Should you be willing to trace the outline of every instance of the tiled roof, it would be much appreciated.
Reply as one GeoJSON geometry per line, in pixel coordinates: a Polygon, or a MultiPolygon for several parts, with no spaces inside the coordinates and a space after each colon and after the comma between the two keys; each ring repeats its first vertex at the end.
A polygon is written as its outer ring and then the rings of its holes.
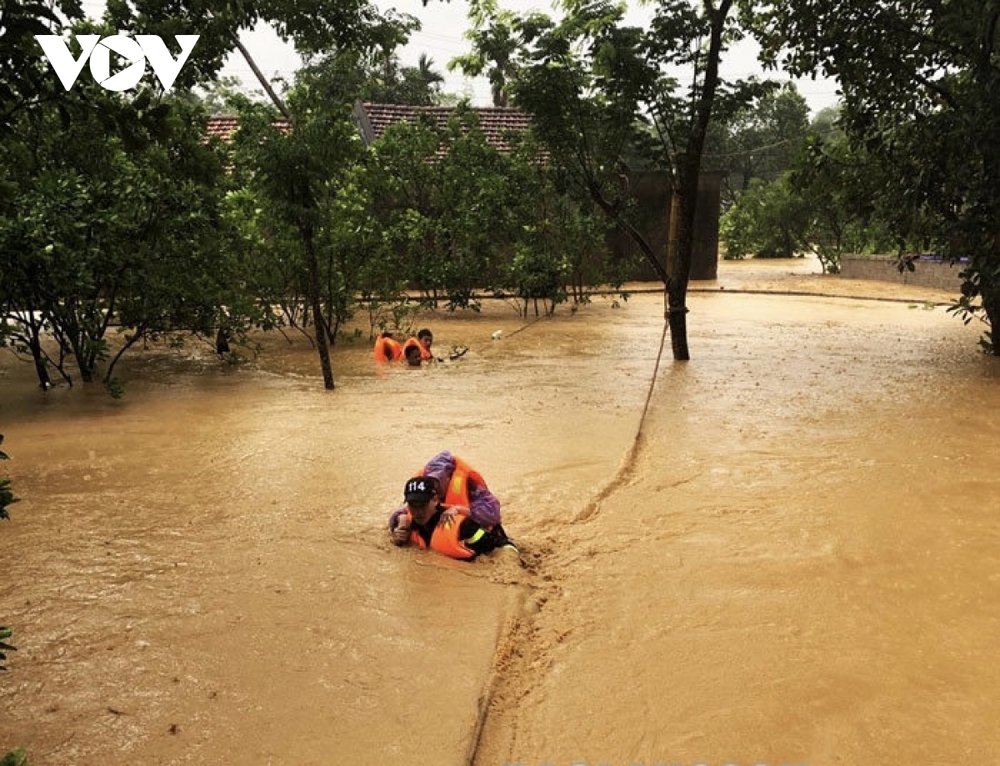
{"type": "MultiPolygon", "coordinates": [[[[403,121],[414,122],[422,116],[431,116],[441,128],[445,127],[449,119],[456,110],[452,107],[392,105],[366,102],[356,105],[355,114],[365,143],[371,143],[379,139],[390,125],[403,121]]],[[[530,127],[530,118],[528,114],[517,109],[500,107],[470,107],[470,111],[478,116],[480,127],[488,143],[498,150],[503,152],[511,150],[506,138],[510,132],[526,132],[530,127]]]]}
{"type": "MultiPolygon", "coordinates": [[[[236,130],[238,126],[238,117],[227,115],[217,115],[209,117],[206,130],[206,139],[218,138],[225,142],[231,140],[233,134],[236,130]]],[[[288,121],[283,119],[274,120],[274,125],[284,132],[288,131],[289,125],[288,121]]]]}
{"type": "MultiPolygon", "coordinates": [[[[365,102],[355,106],[355,118],[363,139],[369,144],[379,139],[390,125],[403,121],[413,122],[425,115],[432,117],[441,128],[445,127],[449,119],[455,111],[454,107],[396,105],[365,102]]],[[[502,153],[511,150],[506,137],[512,132],[526,132],[531,126],[529,114],[516,109],[500,107],[471,107],[470,111],[478,116],[480,127],[488,143],[502,153]]],[[[217,115],[209,118],[206,131],[207,138],[217,137],[223,141],[228,142],[239,125],[237,116],[217,115]]],[[[279,118],[274,124],[284,131],[288,131],[289,123],[279,118]]]]}
{"type": "Polygon", "coordinates": [[[238,118],[234,116],[211,116],[208,120],[206,131],[207,138],[219,138],[224,141],[229,141],[238,124],[238,118]]]}

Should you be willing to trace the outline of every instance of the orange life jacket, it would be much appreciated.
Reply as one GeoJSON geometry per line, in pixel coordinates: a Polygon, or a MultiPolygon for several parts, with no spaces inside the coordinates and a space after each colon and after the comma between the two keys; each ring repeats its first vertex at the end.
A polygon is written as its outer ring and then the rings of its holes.
{"type": "Polygon", "coordinates": [[[445,506],[461,506],[469,509],[471,503],[469,492],[469,481],[471,480],[481,486],[485,487],[486,483],[481,474],[474,469],[466,462],[453,454],[455,469],[447,488],[443,502],[445,506]]]}
{"type": "Polygon", "coordinates": [[[433,354],[427,349],[423,345],[416,337],[410,337],[403,345],[402,349],[404,358],[406,349],[413,347],[418,348],[420,352],[422,361],[427,361],[433,358],[433,354]]]}
{"type": "MultiPolygon", "coordinates": [[[[432,532],[430,542],[430,549],[453,558],[466,560],[474,558],[477,554],[465,545],[459,536],[462,523],[469,516],[465,510],[458,510],[454,519],[450,520],[440,519],[432,532]]],[[[410,535],[410,542],[423,550],[429,547],[422,536],[414,529],[410,535]]],[[[412,515],[407,511],[407,515],[412,519],[412,515]]]]}
{"type": "Polygon", "coordinates": [[[374,357],[377,362],[397,361],[405,357],[403,347],[399,342],[392,338],[386,337],[380,337],[375,341],[374,350],[374,357]]]}

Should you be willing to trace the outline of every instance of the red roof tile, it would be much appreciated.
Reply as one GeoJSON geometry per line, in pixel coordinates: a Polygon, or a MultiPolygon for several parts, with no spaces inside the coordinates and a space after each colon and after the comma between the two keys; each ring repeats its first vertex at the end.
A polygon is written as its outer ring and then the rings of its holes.
{"type": "MultiPolygon", "coordinates": [[[[238,126],[238,117],[226,115],[217,115],[209,117],[206,129],[206,139],[217,138],[225,142],[230,141],[238,126]]],[[[284,132],[287,132],[289,125],[288,121],[283,119],[278,119],[274,121],[274,125],[284,132]]]]}
{"type": "MultiPolygon", "coordinates": [[[[390,125],[403,121],[414,122],[422,116],[431,116],[442,129],[456,110],[452,107],[395,105],[366,102],[356,105],[355,116],[364,139],[367,144],[379,139],[390,125]]],[[[478,116],[480,127],[487,141],[499,151],[505,152],[511,150],[506,138],[510,132],[526,132],[530,127],[530,118],[528,114],[517,109],[497,107],[471,107],[470,111],[478,116]]]]}
{"type": "MultiPolygon", "coordinates": [[[[390,125],[403,121],[414,122],[422,116],[431,116],[442,129],[456,110],[452,107],[394,105],[365,102],[356,105],[354,114],[361,134],[366,143],[371,143],[379,139],[390,125]]],[[[488,143],[501,152],[511,151],[507,138],[511,132],[526,132],[530,127],[530,118],[528,114],[517,109],[497,107],[473,107],[469,110],[478,116],[480,127],[488,143]]],[[[206,131],[206,138],[216,137],[228,143],[238,126],[237,116],[217,115],[209,118],[206,131]]],[[[287,131],[289,123],[279,118],[274,124],[287,131]]]]}

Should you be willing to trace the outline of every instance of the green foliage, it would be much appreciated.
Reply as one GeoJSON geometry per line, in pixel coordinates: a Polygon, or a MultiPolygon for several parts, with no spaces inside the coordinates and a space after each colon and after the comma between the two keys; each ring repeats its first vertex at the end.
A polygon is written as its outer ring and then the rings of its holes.
{"type": "Polygon", "coordinates": [[[264,262],[269,264],[264,285],[289,305],[289,295],[302,295],[301,310],[285,311],[290,318],[300,318],[303,327],[311,320],[326,389],[335,387],[327,347],[335,341],[341,324],[351,317],[363,250],[357,246],[364,240],[364,230],[350,224],[364,206],[363,193],[353,182],[354,168],[362,154],[361,140],[350,113],[360,82],[357,51],[343,51],[335,55],[317,58],[300,73],[288,96],[289,123],[279,123],[276,111],[243,98],[235,104],[241,120],[231,146],[236,182],[246,190],[232,199],[231,213],[264,262]],[[287,246],[292,244],[293,257],[286,256],[287,246]]]}
{"type": "Polygon", "coordinates": [[[974,321],[980,322],[987,326],[979,341],[980,348],[986,353],[998,355],[998,346],[993,337],[993,325],[983,303],[990,298],[983,294],[983,269],[994,269],[993,273],[988,275],[985,281],[994,284],[1000,283],[1000,267],[991,263],[974,268],[970,266],[963,270],[960,275],[963,280],[961,294],[948,309],[948,312],[956,315],[967,325],[974,321]]]}
{"type": "Polygon", "coordinates": [[[528,296],[553,302],[565,299],[567,282],[596,276],[583,259],[594,250],[597,227],[592,216],[557,188],[549,168],[539,161],[539,148],[526,137],[509,136],[513,151],[503,154],[486,141],[473,111],[459,108],[446,126],[440,127],[430,118],[391,126],[370,152],[361,182],[370,190],[370,206],[366,212],[376,222],[380,235],[368,244],[377,257],[370,259],[361,285],[371,310],[398,302],[404,287],[417,291],[425,304],[478,309],[477,291],[485,288],[520,299],[528,296]]]}
{"type": "Polygon", "coordinates": [[[485,75],[491,86],[493,106],[501,107],[510,106],[510,82],[516,74],[516,58],[520,43],[519,21],[513,12],[500,10],[495,0],[474,0],[470,4],[469,16],[473,27],[465,34],[472,44],[472,52],[454,58],[448,65],[449,70],[459,69],[471,77],[485,75]]]}
{"type": "Polygon", "coordinates": [[[217,213],[224,167],[204,140],[204,116],[193,99],[170,99],[146,89],[126,96],[106,91],[83,78],[68,93],[51,77],[37,85],[42,91],[11,118],[12,131],[0,136],[0,161],[7,169],[8,195],[0,195],[0,312],[11,348],[32,357],[41,387],[49,388],[51,370],[71,384],[73,376],[66,364],[72,358],[83,381],[94,380],[102,366],[106,385],[121,354],[140,340],[178,329],[206,333],[219,322],[220,306],[233,302],[229,273],[220,244],[223,235],[217,213]],[[124,330],[114,343],[108,335],[111,326],[124,330]],[[56,352],[42,342],[48,334],[56,341],[56,352]]]}
{"type": "Polygon", "coordinates": [[[753,179],[772,181],[791,168],[806,142],[808,131],[808,105],[792,83],[782,87],[764,91],[758,100],[739,109],[725,123],[715,118],[710,129],[706,151],[705,163],[710,168],[728,172],[723,205],[731,204],[737,193],[746,191],[753,179]]]}
{"type": "Polygon", "coordinates": [[[733,257],[753,256],[763,258],[785,258],[800,255],[808,242],[811,213],[806,203],[793,189],[787,175],[769,183],[759,179],[754,179],[747,190],[738,197],[734,205],[724,214],[720,223],[720,235],[726,243],[727,254],[733,257]]]}
{"type": "Polygon", "coordinates": [[[996,222],[1000,217],[1000,120],[1000,17],[994,3],[965,0],[933,5],[885,0],[878,2],[785,0],[757,4],[753,19],[766,56],[781,60],[797,74],[821,72],[837,77],[844,95],[841,121],[853,147],[863,147],[880,171],[875,197],[896,241],[918,241],[954,259],[967,258],[963,310],[982,315],[991,328],[1000,320],[1000,238],[996,237],[996,222]]]}
{"type": "Polygon", "coordinates": [[[894,184],[898,169],[885,168],[873,155],[854,147],[843,133],[825,128],[825,135],[812,134],[790,170],[771,183],[754,181],[723,217],[720,230],[730,256],[754,255],[758,257],[781,256],[811,252],[817,256],[826,272],[837,273],[842,253],[884,253],[899,248],[919,248],[919,239],[907,240],[892,236],[891,231],[909,230],[915,238],[921,229],[921,221],[904,208],[893,207],[883,189],[894,184]]]}
{"type": "Polygon", "coordinates": [[[0,766],[27,766],[28,761],[27,756],[24,750],[20,748],[16,750],[8,753],[1,758],[0,759],[0,766]]]}
{"type": "Polygon", "coordinates": [[[438,103],[441,95],[440,88],[445,78],[439,72],[433,69],[434,62],[425,54],[420,55],[417,66],[400,66],[398,58],[394,55],[384,54],[384,58],[366,75],[361,94],[364,100],[377,103],[428,106],[438,103]]]}
{"type": "Polygon", "coordinates": [[[718,73],[723,52],[743,35],[731,16],[732,0],[691,4],[683,0],[662,0],[655,4],[653,17],[645,28],[626,25],[623,5],[601,0],[572,0],[560,4],[564,15],[558,22],[538,12],[515,17],[498,13],[490,2],[477,4],[485,10],[475,28],[473,54],[457,62],[469,72],[481,71],[490,60],[503,65],[504,84],[512,90],[515,104],[531,113],[536,134],[546,147],[550,160],[623,232],[630,237],[667,288],[675,359],[688,359],[684,305],[694,246],[693,233],[701,168],[708,127],[713,115],[724,122],[768,89],[757,81],[726,82],[718,73]],[[669,176],[676,205],[668,257],[654,251],[634,219],[635,205],[628,188],[629,163],[638,161],[643,169],[659,169],[669,176]]]}
{"type": "Polygon", "coordinates": [[[7,671],[6,665],[1,664],[6,660],[6,656],[5,652],[10,651],[14,651],[17,649],[6,642],[13,634],[12,629],[6,627],[0,626],[0,671],[7,671]]]}
{"type": "MultiPolygon", "coordinates": [[[[13,493],[10,480],[8,479],[0,479],[0,519],[5,519],[9,518],[8,507],[19,500],[13,493]]],[[[0,460],[8,460],[9,456],[0,449],[0,460]]],[[[0,434],[0,444],[2,444],[4,439],[3,434],[0,434]]]]}

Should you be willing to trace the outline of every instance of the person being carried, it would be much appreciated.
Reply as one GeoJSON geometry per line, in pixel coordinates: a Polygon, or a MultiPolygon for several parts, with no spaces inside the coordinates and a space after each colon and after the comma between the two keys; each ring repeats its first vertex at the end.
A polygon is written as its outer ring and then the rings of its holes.
{"type": "Polygon", "coordinates": [[[468,509],[458,507],[450,508],[441,504],[442,487],[436,478],[425,476],[417,476],[407,481],[404,487],[404,506],[391,514],[389,520],[389,531],[392,542],[398,546],[413,545],[423,549],[430,549],[456,559],[471,561],[479,555],[503,548],[512,549],[516,554],[517,548],[500,527],[488,531],[470,517],[468,509]]]}
{"type": "Polygon", "coordinates": [[[501,503],[488,486],[482,475],[468,463],[450,451],[445,450],[432,457],[418,473],[436,479],[444,490],[443,503],[447,506],[463,507],[469,509],[471,518],[485,528],[490,529],[501,526],[501,503]]]}

